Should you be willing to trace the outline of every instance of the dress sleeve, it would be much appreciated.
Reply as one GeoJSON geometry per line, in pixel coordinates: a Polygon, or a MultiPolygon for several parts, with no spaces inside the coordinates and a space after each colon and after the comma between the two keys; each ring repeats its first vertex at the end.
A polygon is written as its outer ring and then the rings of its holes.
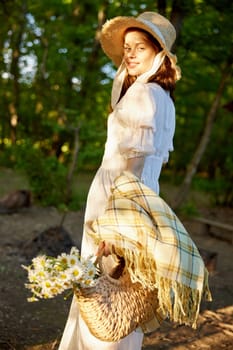
{"type": "Polygon", "coordinates": [[[154,119],[156,107],[149,88],[146,84],[139,83],[136,82],[128,89],[125,95],[118,104],[115,111],[117,120],[121,125],[121,133],[119,143],[119,151],[127,158],[131,158],[140,156],[144,156],[155,153],[154,144],[155,123],[154,119]]]}

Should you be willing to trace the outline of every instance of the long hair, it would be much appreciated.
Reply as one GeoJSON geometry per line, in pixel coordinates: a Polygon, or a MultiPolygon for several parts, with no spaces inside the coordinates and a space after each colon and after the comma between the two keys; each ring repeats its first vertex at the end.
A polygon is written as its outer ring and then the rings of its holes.
{"type": "MultiPolygon", "coordinates": [[[[169,92],[172,99],[174,100],[174,92],[176,81],[176,72],[174,68],[172,68],[170,60],[166,55],[164,59],[164,60],[157,72],[149,78],[147,82],[152,82],[156,83],[162,87],[165,90],[169,92]]],[[[131,27],[133,28],[128,28],[125,33],[125,34],[132,31],[137,31],[141,32],[146,35],[147,38],[151,43],[155,50],[156,54],[161,51],[162,51],[162,48],[158,41],[148,32],[142,29],[138,28],[135,28],[131,27]]],[[[121,91],[119,100],[122,98],[128,89],[134,82],[136,79],[136,77],[127,74],[124,80],[121,91]]]]}

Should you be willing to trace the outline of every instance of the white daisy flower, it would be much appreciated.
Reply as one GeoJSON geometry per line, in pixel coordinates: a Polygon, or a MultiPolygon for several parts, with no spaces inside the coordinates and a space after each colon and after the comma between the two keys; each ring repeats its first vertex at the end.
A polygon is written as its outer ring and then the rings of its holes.
{"type": "Polygon", "coordinates": [[[70,251],[70,255],[76,255],[78,258],[80,255],[80,253],[77,247],[72,247],[70,251]]]}
{"type": "Polygon", "coordinates": [[[27,300],[31,302],[42,298],[46,299],[55,297],[57,295],[67,290],[75,288],[86,288],[93,285],[95,283],[96,275],[96,267],[94,264],[96,258],[91,256],[85,259],[81,259],[79,251],[76,247],[72,247],[70,253],[71,254],[63,253],[56,258],[43,255],[37,257],[32,260],[32,264],[28,266],[21,265],[28,272],[28,279],[29,283],[25,283],[25,287],[31,291],[33,296],[27,300]]]}
{"type": "Polygon", "coordinates": [[[71,267],[78,265],[80,265],[80,262],[77,256],[73,255],[71,255],[67,257],[68,262],[68,266],[71,267]]]}

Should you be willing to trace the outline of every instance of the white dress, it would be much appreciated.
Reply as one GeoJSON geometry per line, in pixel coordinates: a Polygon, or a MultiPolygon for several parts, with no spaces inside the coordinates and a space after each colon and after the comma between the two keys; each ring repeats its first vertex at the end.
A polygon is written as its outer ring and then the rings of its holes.
{"type": "MultiPolygon", "coordinates": [[[[175,110],[174,105],[168,93],[163,90],[160,86],[154,83],[147,83],[135,82],[128,90],[109,116],[108,121],[108,128],[107,139],[102,163],[94,178],[88,194],[85,216],[85,222],[94,219],[103,213],[105,208],[106,202],[109,196],[111,187],[114,180],[122,171],[126,169],[127,158],[142,155],[146,156],[141,180],[158,194],[159,192],[159,186],[158,181],[163,163],[167,163],[169,156],[169,151],[173,151],[173,139],[175,127],[175,110]]],[[[143,333],[136,330],[118,342],[103,342],[94,337],[90,332],[79,314],[75,298],[73,298],[72,304],[66,325],[60,345],[59,350],[140,350],[142,345],[143,337],[143,333]]],[[[97,248],[90,239],[86,236],[84,231],[82,243],[82,255],[85,256],[96,253],[97,248]]]]}

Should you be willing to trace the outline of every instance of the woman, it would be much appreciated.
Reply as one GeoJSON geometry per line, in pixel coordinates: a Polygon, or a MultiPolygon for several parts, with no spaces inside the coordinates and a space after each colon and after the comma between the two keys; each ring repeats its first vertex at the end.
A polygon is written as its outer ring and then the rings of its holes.
{"type": "MultiPolygon", "coordinates": [[[[103,213],[107,202],[114,179],[125,170],[129,170],[139,177],[150,188],[159,194],[159,186],[158,181],[163,163],[168,162],[169,152],[173,150],[173,138],[175,127],[175,111],[172,96],[176,81],[180,78],[180,71],[176,64],[176,58],[170,51],[176,36],[175,30],[171,23],[164,17],[154,12],[145,12],[136,18],[126,17],[117,17],[107,22],[103,27],[101,35],[101,44],[104,51],[113,61],[119,67],[113,83],[111,101],[112,111],[108,119],[108,132],[102,164],[97,172],[89,191],[85,216],[85,222],[93,220],[103,213]]],[[[90,332],[79,314],[76,302],[74,298],[59,350],[137,350],[142,348],[143,334],[140,329],[130,334],[118,342],[103,342],[94,337],[90,332]]],[[[98,248],[84,232],[82,244],[82,255],[87,256],[91,254],[96,254],[98,248]]],[[[107,246],[103,246],[102,248],[107,250],[107,246]]]]}

